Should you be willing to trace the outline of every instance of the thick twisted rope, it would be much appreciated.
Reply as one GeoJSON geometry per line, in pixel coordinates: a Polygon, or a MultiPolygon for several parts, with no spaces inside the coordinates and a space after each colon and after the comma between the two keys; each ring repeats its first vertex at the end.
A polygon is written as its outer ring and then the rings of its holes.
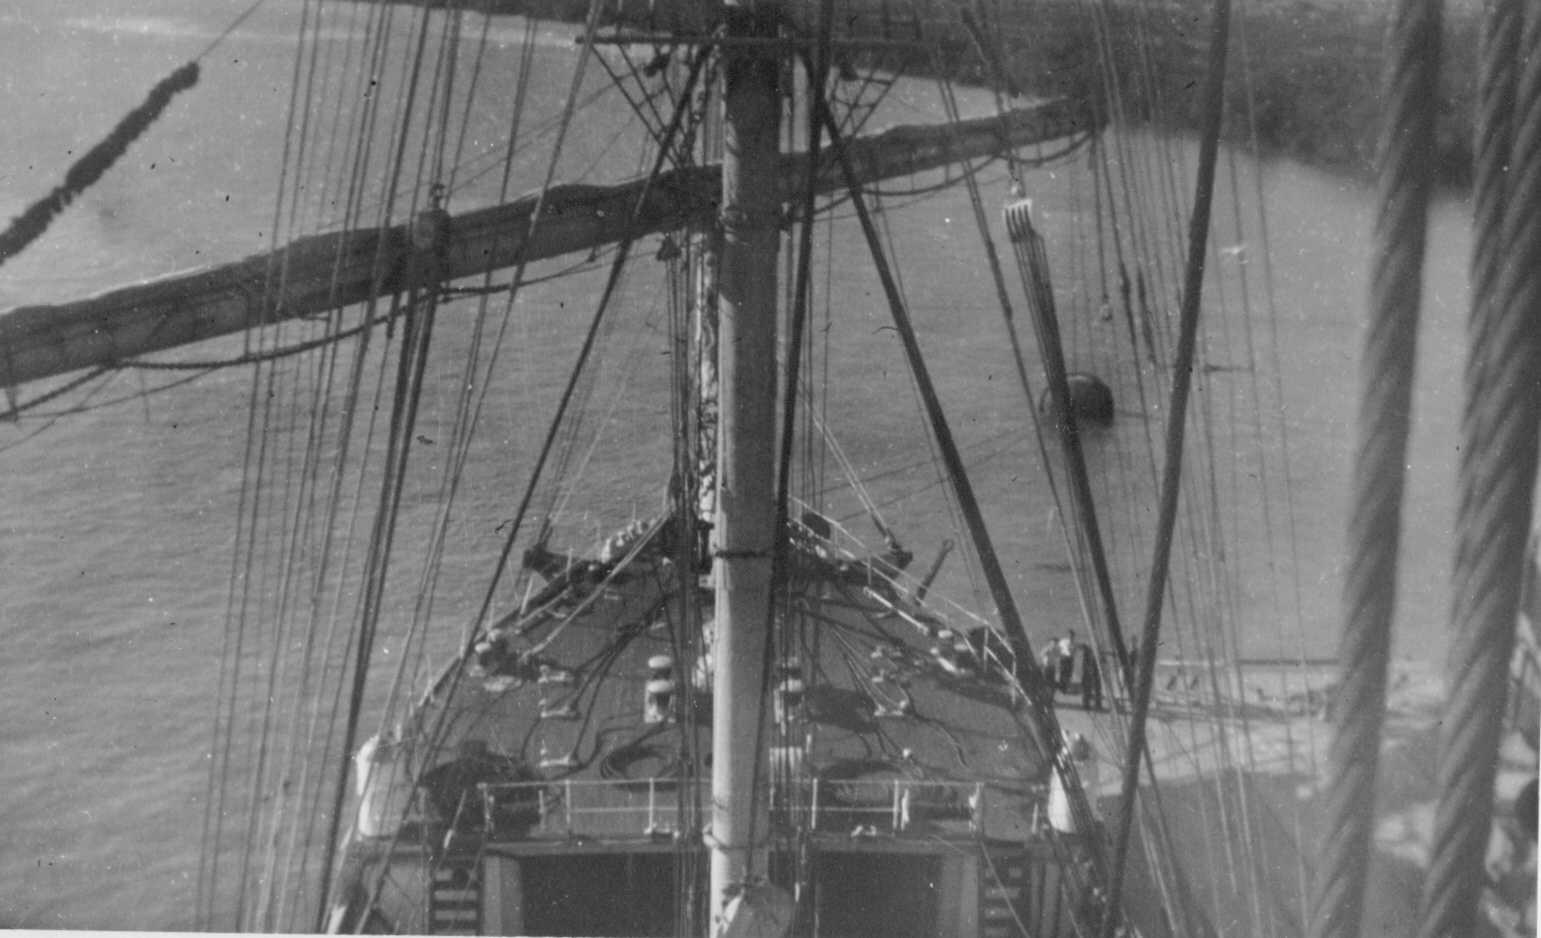
{"type": "Polygon", "coordinates": [[[1467,404],[1462,425],[1463,460],[1456,531],[1451,644],[1446,666],[1448,706],[1440,728],[1437,770],[1440,796],[1435,818],[1430,864],[1422,892],[1420,937],[1467,935],[1475,928],[1485,849],[1489,838],[1495,774],[1537,466],[1538,421],[1541,417],[1541,323],[1536,318],[1541,309],[1541,57],[1531,55],[1519,77],[1519,109],[1515,110],[1515,36],[1523,28],[1522,49],[1535,50],[1541,42],[1541,16],[1511,0],[1492,0],[1485,12],[1478,129],[1502,131],[1513,120],[1512,156],[1483,138],[1478,140],[1479,180],[1500,191],[1479,193],[1473,277],[1498,275],[1495,284],[1478,281],[1469,329],[1472,341],[1466,375],[1467,404]],[[1505,160],[1512,162],[1513,178],[1503,182],[1505,160]]]}
{"type": "Polygon", "coordinates": [[[1320,844],[1310,932],[1312,938],[1351,938],[1359,933],[1372,832],[1374,800],[1396,584],[1396,569],[1425,243],[1427,213],[1433,175],[1434,118],[1440,51],[1441,10],[1439,0],[1398,0],[1391,27],[1387,64],[1385,122],[1381,146],[1379,207],[1373,243],[1369,325],[1361,370],[1360,438],[1352,484],[1343,631],[1338,652],[1343,675],[1333,701],[1338,720],[1330,750],[1323,839],[1320,844]]]}
{"type": "Polygon", "coordinates": [[[130,145],[158,119],[176,94],[193,86],[200,76],[197,61],[184,64],[155,85],[142,103],[127,114],[104,139],[95,145],[69,168],[62,183],[18,215],[0,235],[0,264],[16,255],[44,234],[54,219],[88,188],[97,182],[127,151],[130,145]]]}
{"type": "MultiPolygon", "coordinates": [[[[1473,141],[1473,194],[1474,242],[1470,268],[1472,313],[1469,323],[1469,354],[1465,378],[1469,390],[1482,380],[1486,364],[1477,357],[1477,351],[1492,348],[1483,330],[1493,325],[1481,311],[1494,302],[1505,253],[1502,248],[1508,170],[1514,133],[1512,124],[1518,73],[1517,58],[1519,37],[1523,27],[1523,4],[1512,0],[1487,0],[1484,7],[1480,40],[1477,103],[1473,141]]],[[[1483,395],[1468,392],[1462,417],[1463,425],[1474,419],[1473,410],[1482,404],[1483,395]]],[[[1459,473],[1463,479],[1477,454],[1463,446],[1459,473]]],[[[1464,511],[1467,493],[1463,487],[1458,512],[1464,511]]]]}

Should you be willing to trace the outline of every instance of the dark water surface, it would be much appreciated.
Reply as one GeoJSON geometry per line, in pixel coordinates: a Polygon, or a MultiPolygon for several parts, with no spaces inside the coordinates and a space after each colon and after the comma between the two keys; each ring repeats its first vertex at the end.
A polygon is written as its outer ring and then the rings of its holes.
{"type": "MultiPolygon", "coordinates": [[[[191,928],[204,785],[242,478],[251,374],[229,368],[178,389],[105,408],[0,426],[0,553],[6,573],[0,591],[1,684],[8,717],[0,734],[0,927],[191,928]]],[[[1253,217],[1238,235],[1228,195],[1218,207],[1212,307],[1230,316],[1205,342],[1212,394],[1207,426],[1259,424],[1267,432],[1211,435],[1240,599],[1233,613],[1243,653],[1258,656],[1332,653],[1370,195],[1345,183],[1287,163],[1260,171],[1273,258],[1274,310],[1240,304],[1239,273],[1260,290],[1264,246],[1253,217]],[[1251,326],[1265,400],[1279,372],[1283,402],[1251,416],[1245,327],[1251,326]],[[1262,512],[1246,481],[1266,471],[1270,512],[1262,512]]],[[[287,44],[302,5],[292,0],[269,5],[205,59],[203,80],[27,253],[0,269],[0,307],[73,298],[120,283],[246,254],[268,246],[294,50],[287,44]]],[[[957,188],[893,214],[906,293],[1013,583],[1040,636],[1075,623],[1078,607],[988,278],[982,273],[967,200],[957,188]]],[[[57,183],[65,167],[175,66],[203,49],[247,4],[204,0],[19,0],[0,12],[0,51],[8,63],[0,96],[10,132],[0,137],[0,213],[9,217],[57,183]]],[[[955,537],[875,279],[865,271],[848,221],[834,240],[837,276],[828,289],[830,368],[829,422],[897,531],[926,563],[944,537],[955,537]]],[[[529,293],[506,374],[488,405],[486,459],[471,470],[452,531],[438,609],[457,631],[470,613],[578,334],[598,274],[529,293]]],[[[1441,652],[1467,232],[1458,204],[1437,211],[1409,493],[1409,540],[1399,652],[1428,660],[1441,652]]],[[[658,510],[668,437],[666,406],[603,383],[593,396],[623,457],[597,457],[568,518],[571,530],[599,535],[612,523],[658,510]]],[[[661,298],[639,285],[611,363],[656,391],[661,298]]],[[[1149,525],[1155,504],[1137,487],[1106,505],[1128,607],[1143,593],[1144,547],[1123,525],[1149,525]]],[[[1029,177],[1049,238],[1076,229],[1084,161],[1029,177]]],[[[1115,434],[1089,441],[1095,474],[1144,450],[1138,406],[1117,374],[1121,413],[1115,434]]],[[[587,121],[575,132],[572,165],[636,171],[636,154],[617,147],[606,121],[587,121]]],[[[167,381],[165,374],[124,372],[90,398],[77,391],[43,411],[103,403],[167,381]]],[[[1060,278],[1069,331],[1096,347],[1103,321],[1095,297],[1079,295],[1060,278]]],[[[540,46],[552,102],[561,99],[572,54],[567,35],[553,32],[540,46]]],[[[447,435],[452,378],[431,385],[419,430],[431,441],[447,435]]],[[[918,85],[901,87],[885,116],[892,122],[936,120],[937,108],[918,85]]],[[[508,80],[521,26],[498,23],[487,69],[508,80]]],[[[435,363],[454,363],[467,339],[446,316],[435,363]]],[[[940,585],[962,601],[982,608],[956,563],[940,585]]],[[[408,494],[408,524],[432,518],[432,488],[408,494]]],[[[459,208],[489,200],[496,175],[456,193],[459,208]]],[[[240,352],[238,338],[186,353],[211,360],[240,352]]],[[[1234,185],[1253,213],[1255,177],[1243,167],[1234,185]]],[[[985,198],[1006,198],[998,171],[985,198]]],[[[346,39],[349,19],[328,26],[346,39]]]]}

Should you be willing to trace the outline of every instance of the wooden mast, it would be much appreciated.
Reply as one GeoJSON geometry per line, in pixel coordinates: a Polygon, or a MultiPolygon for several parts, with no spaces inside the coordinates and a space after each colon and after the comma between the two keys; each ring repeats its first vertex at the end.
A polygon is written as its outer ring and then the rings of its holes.
{"type": "MultiPolygon", "coordinates": [[[[719,431],[716,516],[714,534],[715,605],[710,893],[711,932],[719,935],[726,924],[724,913],[733,891],[749,885],[750,875],[765,874],[768,821],[764,798],[757,797],[757,751],[771,610],[771,568],[774,545],[774,463],[777,321],[777,268],[782,204],[778,177],[781,98],[779,86],[780,60],[772,43],[730,43],[723,48],[722,248],[719,273],[719,431]]],[[[726,10],[728,38],[774,39],[777,32],[775,0],[732,0],[726,10]]]]}

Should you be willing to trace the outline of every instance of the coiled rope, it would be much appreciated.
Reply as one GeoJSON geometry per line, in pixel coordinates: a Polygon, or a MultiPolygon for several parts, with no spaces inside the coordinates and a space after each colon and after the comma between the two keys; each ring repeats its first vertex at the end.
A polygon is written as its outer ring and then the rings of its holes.
{"type": "Polygon", "coordinates": [[[1471,267],[1475,285],[1470,323],[1458,502],[1450,648],[1446,664],[1447,709],[1440,727],[1437,768],[1439,794],[1429,868],[1422,891],[1420,937],[1472,934],[1490,826],[1497,758],[1537,467],[1541,335],[1535,317],[1541,306],[1541,57],[1530,55],[1520,76],[1516,111],[1515,36],[1524,31],[1518,48],[1534,50],[1541,41],[1541,15],[1510,0],[1492,0],[1484,10],[1477,149],[1476,239],[1471,267]],[[1506,164],[1513,166],[1513,179],[1504,180],[1506,164]],[[1512,152],[1506,147],[1512,126],[1512,152]]]}
{"type": "Polygon", "coordinates": [[[1391,27],[1385,84],[1387,90],[1379,173],[1379,204],[1373,243],[1369,325],[1361,368],[1360,436],[1352,484],[1348,563],[1344,599],[1345,623],[1338,650],[1343,676],[1333,702],[1338,719],[1330,749],[1324,824],[1313,896],[1311,938],[1358,936],[1367,872],[1393,610],[1395,603],[1400,523],[1429,197],[1433,175],[1434,119],[1440,51],[1440,0],[1398,0],[1391,27]]]}
{"type": "Polygon", "coordinates": [[[95,145],[68,169],[63,183],[15,217],[5,231],[0,233],[0,265],[19,253],[44,234],[52,222],[78,196],[95,183],[124,155],[131,144],[159,118],[174,96],[197,83],[200,66],[194,61],[182,65],[155,85],[140,105],[126,115],[103,140],[95,145]]]}

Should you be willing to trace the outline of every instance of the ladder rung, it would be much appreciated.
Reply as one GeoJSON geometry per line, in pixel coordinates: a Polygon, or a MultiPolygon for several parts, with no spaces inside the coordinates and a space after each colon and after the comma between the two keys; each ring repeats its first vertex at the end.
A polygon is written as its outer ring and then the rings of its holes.
{"type": "Polygon", "coordinates": [[[471,889],[459,889],[439,890],[435,889],[432,894],[435,904],[464,902],[475,903],[479,902],[480,897],[477,890],[471,889]]]}
{"type": "Polygon", "coordinates": [[[435,922],[444,921],[476,921],[479,917],[479,910],[474,908],[465,909],[435,909],[431,917],[435,922]]]}

